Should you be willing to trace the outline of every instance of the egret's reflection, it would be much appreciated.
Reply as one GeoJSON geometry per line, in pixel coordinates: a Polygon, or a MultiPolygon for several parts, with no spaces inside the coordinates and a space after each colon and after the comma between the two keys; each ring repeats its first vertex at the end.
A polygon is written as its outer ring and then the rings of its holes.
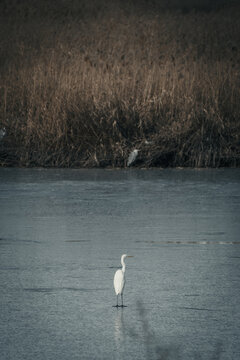
{"type": "Polygon", "coordinates": [[[124,316],[124,308],[118,308],[116,312],[115,318],[114,329],[114,334],[115,342],[117,350],[119,350],[123,348],[123,344],[125,336],[124,316]]]}

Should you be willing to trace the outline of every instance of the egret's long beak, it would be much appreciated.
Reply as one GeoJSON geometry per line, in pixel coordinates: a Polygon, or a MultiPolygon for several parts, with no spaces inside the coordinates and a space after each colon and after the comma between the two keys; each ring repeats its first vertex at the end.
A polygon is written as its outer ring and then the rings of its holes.
{"type": "Polygon", "coordinates": [[[127,256],[127,258],[133,258],[135,256],[127,256]]]}

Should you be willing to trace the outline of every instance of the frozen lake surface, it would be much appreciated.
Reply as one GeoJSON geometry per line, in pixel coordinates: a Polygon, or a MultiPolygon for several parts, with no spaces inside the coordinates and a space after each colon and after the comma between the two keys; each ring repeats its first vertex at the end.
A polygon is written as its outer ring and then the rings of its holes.
{"type": "Polygon", "coordinates": [[[0,344],[1,360],[143,359],[240,359],[240,169],[203,170],[55,170],[25,169],[0,169],[0,344]],[[116,301],[113,286],[113,274],[120,265],[120,257],[124,252],[135,257],[127,259],[125,295],[125,309],[112,308],[116,301]]]}

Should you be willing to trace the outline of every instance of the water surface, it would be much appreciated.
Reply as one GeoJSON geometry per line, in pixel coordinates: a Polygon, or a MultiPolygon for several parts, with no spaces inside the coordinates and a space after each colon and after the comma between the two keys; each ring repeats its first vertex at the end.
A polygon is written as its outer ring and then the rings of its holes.
{"type": "Polygon", "coordinates": [[[239,310],[240,288],[240,169],[202,170],[58,170],[24,169],[0,169],[0,339],[1,359],[8,360],[56,359],[61,360],[92,359],[158,359],[162,356],[166,359],[240,359],[240,315],[239,310]],[[120,265],[120,257],[125,252],[135,257],[127,260],[126,283],[124,300],[127,307],[120,309],[112,307],[116,301],[112,284],[114,273],[120,265]]]}

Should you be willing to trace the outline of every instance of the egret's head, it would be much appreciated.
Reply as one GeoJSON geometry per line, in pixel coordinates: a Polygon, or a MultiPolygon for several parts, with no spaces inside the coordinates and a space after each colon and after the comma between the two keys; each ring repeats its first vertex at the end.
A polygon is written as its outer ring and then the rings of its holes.
{"type": "Polygon", "coordinates": [[[125,254],[123,254],[121,258],[123,261],[125,258],[129,258],[133,257],[133,256],[125,254]]]}

